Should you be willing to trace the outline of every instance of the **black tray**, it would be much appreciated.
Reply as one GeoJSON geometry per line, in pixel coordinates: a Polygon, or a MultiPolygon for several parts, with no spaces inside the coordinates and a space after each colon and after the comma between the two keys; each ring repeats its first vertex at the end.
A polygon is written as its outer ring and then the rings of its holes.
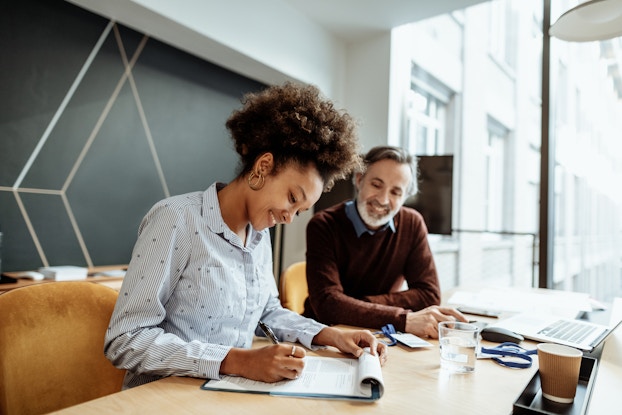
{"type": "Polygon", "coordinates": [[[513,415],[535,414],[564,415],[585,415],[597,370],[596,359],[584,356],[582,359],[576,393],[573,403],[567,404],[554,402],[543,398],[541,388],[539,372],[536,372],[521,394],[513,405],[513,415]]]}

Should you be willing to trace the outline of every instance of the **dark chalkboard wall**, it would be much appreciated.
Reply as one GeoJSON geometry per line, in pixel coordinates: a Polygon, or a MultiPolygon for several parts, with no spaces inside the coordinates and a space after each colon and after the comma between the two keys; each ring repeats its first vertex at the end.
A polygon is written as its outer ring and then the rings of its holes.
{"type": "Polygon", "coordinates": [[[263,85],[212,64],[61,0],[22,0],[5,4],[0,15],[0,47],[3,55],[0,70],[0,229],[3,234],[2,249],[2,271],[33,269],[46,265],[74,265],[87,266],[128,263],[140,221],[152,204],[166,196],[206,189],[215,180],[227,182],[234,177],[238,159],[224,125],[231,111],[240,106],[240,99],[245,92],[259,90],[263,85]]]}

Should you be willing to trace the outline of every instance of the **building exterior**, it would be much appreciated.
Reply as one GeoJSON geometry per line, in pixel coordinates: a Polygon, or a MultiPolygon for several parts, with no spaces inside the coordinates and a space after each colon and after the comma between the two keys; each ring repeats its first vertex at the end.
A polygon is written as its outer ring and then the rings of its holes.
{"type": "MultiPolygon", "coordinates": [[[[498,0],[393,29],[394,52],[408,56],[409,84],[402,98],[403,106],[401,145],[416,155],[454,154],[452,236],[430,235],[444,289],[457,285],[488,284],[537,286],[542,90],[542,3],[498,0]]],[[[622,294],[622,195],[617,184],[622,178],[622,141],[620,135],[622,124],[622,39],[601,42],[569,43],[552,38],[550,68],[550,136],[555,145],[554,198],[555,236],[553,288],[587,292],[599,299],[606,300],[622,294]]],[[[564,5],[553,3],[553,10],[564,5]]]]}

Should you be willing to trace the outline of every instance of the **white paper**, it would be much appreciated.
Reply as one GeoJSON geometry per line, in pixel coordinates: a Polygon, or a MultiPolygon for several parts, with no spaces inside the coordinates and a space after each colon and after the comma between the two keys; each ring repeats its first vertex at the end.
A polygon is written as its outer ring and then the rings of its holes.
{"type": "Polygon", "coordinates": [[[457,292],[448,300],[448,304],[464,306],[494,311],[518,313],[523,312],[549,313],[562,317],[575,318],[581,311],[592,311],[591,305],[588,294],[565,291],[525,292],[515,289],[500,289],[496,290],[490,289],[485,289],[477,292],[461,291],[457,292]]]}
{"type": "Polygon", "coordinates": [[[372,394],[370,383],[363,382],[367,379],[372,379],[379,384],[380,395],[382,395],[384,387],[381,369],[378,357],[366,352],[358,359],[305,356],[305,367],[299,379],[271,383],[267,383],[234,376],[225,376],[219,380],[209,380],[203,385],[203,389],[261,393],[309,397],[346,398],[371,398],[372,394]]]}
{"type": "Polygon", "coordinates": [[[39,272],[44,275],[45,279],[49,279],[57,281],[61,281],[82,280],[87,278],[88,268],[84,267],[70,266],[54,266],[50,267],[43,267],[39,268],[39,272]]]}

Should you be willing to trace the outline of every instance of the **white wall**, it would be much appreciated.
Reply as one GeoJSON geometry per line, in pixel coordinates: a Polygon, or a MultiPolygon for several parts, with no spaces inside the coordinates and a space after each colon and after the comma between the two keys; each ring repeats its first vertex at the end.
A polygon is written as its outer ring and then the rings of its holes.
{"type": "Polygon", "coordinates": [[[346,76],[344,80],[345,90],[345,103],[349,112],[359,120],[360,124],[359,132],[362,150],[366,151],[375,145],[387,143],[389,111],[390,69],[391,32],[379,36],[349,45],[347,49],[347,57],[346,76]]]}
{"type": "Polygon", "coordinates": [[[103,16],[108,17],[162,41],[238,73],[262,82],[270,84],[291,80],[316,84],[327,95],[333,97],[345,62],[345,45],[310,19],[281,0],[264,0],[260,2],[249,0],[173,0],[67,0],[103,16]]]}

